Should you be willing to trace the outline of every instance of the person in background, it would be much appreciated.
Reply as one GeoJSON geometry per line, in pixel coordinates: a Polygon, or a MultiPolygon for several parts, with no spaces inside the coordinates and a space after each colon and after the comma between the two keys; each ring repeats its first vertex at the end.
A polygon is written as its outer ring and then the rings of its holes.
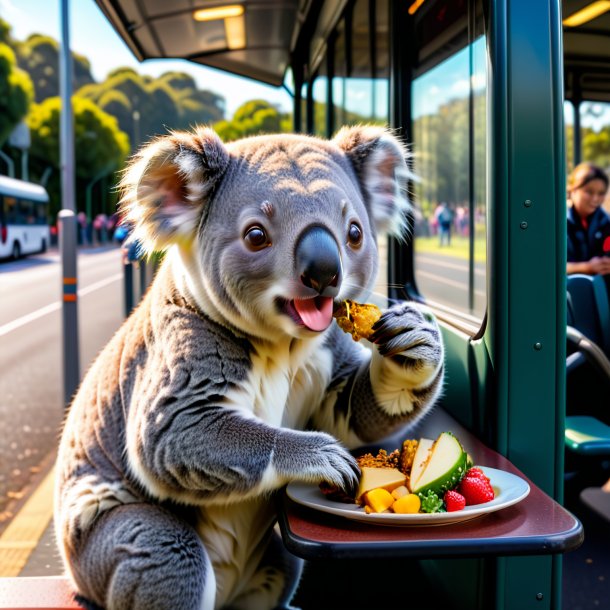
{"type": "Polygon", "coordinates": [[[435,216],[438,222],[439,236],[439,244],[442,248],[443,245],[451,246],[451,233],[454,216],[453,211],[451,210],[446,202],[441,202],[437,208],[435,216]]]}
{"type": "Polygon", "coordinates": [[[587,161],[576,166],[568,176],[567,190],[569,207],[567,213],[567,273],[572,274],[603,275],[610,274],[610,216],[602,207],[608,189],[609,181],[607,174],[600,168],[587,161]]]}

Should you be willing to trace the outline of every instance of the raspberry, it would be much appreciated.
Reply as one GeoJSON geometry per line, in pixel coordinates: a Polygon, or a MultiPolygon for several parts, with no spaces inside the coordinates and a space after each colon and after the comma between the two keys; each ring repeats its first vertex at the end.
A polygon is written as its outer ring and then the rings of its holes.
{"type": "Polygon", "coordinates": [[[447,512],[452,512],[461,510],[465,507],[466,503],[465,497],[461,494],[454,490],[451,490],[446,492],[444,496],[444,500],[447,512]]]}
{"type": "Polygon", "coordinates": [[[465,497],[466,505],[474,505],[484,503],[493,500],[495,496],[493,489],[489,481],[482,478],[478,478],[466,476],[460,483],[457,490],[465,497]]]}

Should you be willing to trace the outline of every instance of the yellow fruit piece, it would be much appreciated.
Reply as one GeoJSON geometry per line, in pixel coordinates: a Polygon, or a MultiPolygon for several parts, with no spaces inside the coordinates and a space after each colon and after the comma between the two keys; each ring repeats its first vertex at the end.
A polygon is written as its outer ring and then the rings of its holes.
{"type": "Polygon", "coordinates": [[[384,489],[379,488],[371,490],[365,494],[364,498],[366,506],[370,507],[373,512],[380,513],[391,507],[394,502],[394,498],[392,497],[391,493],[384,489]]]}
{"type": "Polygon", "coordinates": [[[408,494],[396,500],[392,506],[393,512],[401,514],[414,514],[419,512],[421,506],[421,502],[419,496],[415,494],[408,494]]]}
{"type": "Polygon", "coordinates": [[[402,485],[391,491],[391,494],[394,498],[396,500],[408,494],[409,494],[409,492],[406,486],[402,485]]]}

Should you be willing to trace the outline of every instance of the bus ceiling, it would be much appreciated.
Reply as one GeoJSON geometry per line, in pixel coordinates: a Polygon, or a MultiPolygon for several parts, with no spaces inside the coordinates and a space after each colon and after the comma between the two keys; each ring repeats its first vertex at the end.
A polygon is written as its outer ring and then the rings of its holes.
{"type": "MultiPolygon", "coordinates": [[[[282,85],[291,57],[299,47],[302,40],[309,41],[310,47],[305,55],[311,68],[321,53],[329,34],[349,1],[341,0],[322,2],[311,0],[241,0],[233,2],[193,2],[189,0],[175,0],[169,3],[158,0],[96,0],[97,4],[138,60],[161,58],[181,58],[277,86],[282,85]]],[[[610,101],[610,9],[600,14],[585,13],[591,5],[609,5],[588,0],[562,0],[562,12],[564,19],[564,57],[566,98],[575,101],[584,99],[610,101]]],[[[453,3],[446,0],[426,0],[414,15],[415,21],[426,31],[426,14],[444,4],[450,7],[453,3]]],[[[451,45],[459,44],[460,29],[467,29],[467,21],[456,14],[455,21],[448,30],[453,32],[451,45]]],[[[447,30],[443,29],[437,44],[446,44],[447,30]]],[[[419,57],[420,68],[428,68],[425,57],[419,57]]],[[[438,48],[433,54],[436,61],[443,57],[438,48]]],[[[489,1],[489,8],[493,10],[493,0],[489,1]]]]}

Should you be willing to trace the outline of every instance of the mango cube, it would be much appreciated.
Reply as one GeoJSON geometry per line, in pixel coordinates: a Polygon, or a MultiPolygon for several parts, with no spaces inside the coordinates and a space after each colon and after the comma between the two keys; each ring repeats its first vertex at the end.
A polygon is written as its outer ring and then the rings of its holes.
{"type": "Polygon", "coordinates": [[[398,499],[393,503],[392,508],[395,513],[404,514],[415,514],[419,512],[421,505],[421,501],[418,495],[414,494],[407,494],[398,499]]]}
{"type": "Polygon", "coordinates": [[[377,488],[367,492],[364,497],[365,503],[373,512],[380,513],[390,508],[395,501],[390,492],[382,488],[377,488]]]}

